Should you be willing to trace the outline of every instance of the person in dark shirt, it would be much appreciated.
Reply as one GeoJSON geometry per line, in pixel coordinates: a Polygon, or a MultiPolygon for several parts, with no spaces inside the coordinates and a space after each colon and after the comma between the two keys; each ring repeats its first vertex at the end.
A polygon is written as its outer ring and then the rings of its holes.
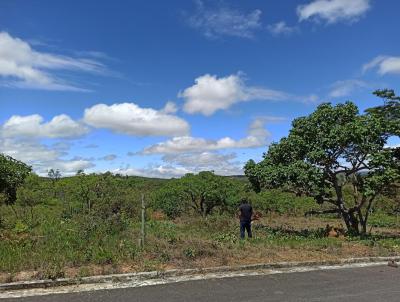
{"type": "Polygon", "coordinates": [[[247,200],[243,199],[240,206],[239,207],[240,229],[240,235],[241,239],[245,239],[245,229],[247,232],[248,238],[252,238],[251,224],[253,212],[252,206],[249,204],[247,200]]]}

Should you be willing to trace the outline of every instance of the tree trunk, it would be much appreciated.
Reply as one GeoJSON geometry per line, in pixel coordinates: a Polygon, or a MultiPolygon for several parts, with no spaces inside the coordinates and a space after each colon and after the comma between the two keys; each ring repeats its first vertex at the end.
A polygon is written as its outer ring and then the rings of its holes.
{"type": "Polygon", "coordinates": [[[353,214],[355,213],[350,213],[349,215],[350,219],[350,223],[351,229],[349,230],[352,234],[356,235],[360,235],[359,224],[359,219],[353,214]]]}
{"type": "Polygon", "coordinates": [[[339,185],[335,175],[333,182],[337,198],[337,205],[339,209],[341,215],[346,225],[346,227],[349,233],[356,235],[360,235],[359,228],[359,223],[358,219],[353,215],[355,214],[348,212],[350,211],[346,209],[344,202],[343,194],[341,185],[339,185]]]}
{"type": "Polygon", "coordinates": [[[351,213],[343,207],[345,206],[343,205],[342,204],[339,208],[341,216],[346,225],[346,227],[348,232],[355,235],[359,235],[360,233],[359,226],[360,222],[358,218],[353,214],[355,213],[351,213]]]}

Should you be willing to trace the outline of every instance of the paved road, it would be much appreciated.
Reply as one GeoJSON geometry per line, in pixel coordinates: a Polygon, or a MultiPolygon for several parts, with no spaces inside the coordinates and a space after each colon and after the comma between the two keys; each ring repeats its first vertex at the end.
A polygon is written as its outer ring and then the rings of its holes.
{"type": "Polygon", "coordinates": [[[383,267],[372,267],[331,270],[271,275],[192,281],[171,284],[150,286],[138,288],[130,288],[45,296],[0,300],[4,301],[39,302],[51,302],[89,301],[102,302],[109,301],[122,302],[141,301],[152,302],[161,301],[165,302],[176,301],[205,301],[209,302],[216,301],[220,302],[235,301],[243,302],[248,301],[333,301],[371,302],[384,301],[400,301],[400,268],[383,267]]]}

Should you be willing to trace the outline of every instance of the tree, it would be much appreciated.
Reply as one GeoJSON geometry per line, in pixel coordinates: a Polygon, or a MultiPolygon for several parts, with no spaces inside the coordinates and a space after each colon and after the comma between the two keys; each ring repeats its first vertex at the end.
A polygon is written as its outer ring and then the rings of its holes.
{"type": "Polygon", "coordinates": [[[61,177],[61,171],[60,173],[59,169],[53,170],[55,169],[52,169],[48,170],[48,176],[51,180],[53,188],[53,193],[55,198],[57,196],[57,192],[56,187],[57,182],[61,177]]]}
{"type": "Polygon", "coordinates": [[[228,204],[234,191],[234,187],[232,181],[225,177],[215,175],[213,172],[207,171],[203,171],[196,175],[194,174],[188,174],[181,178],[168,182],[164,187],[157,191],[153,197],[154,201],[153,205],[157,208],[160,208],[166,214],[171,217],[179,216],[182,211],[187,208],[190,208],[202,216],[205,217],[210,214],[216,207],[225,208],[228,204]]]}
{"type": "Polygon", "coordinates": [[[367,109],[367,113],[368,112],[376,117],[383,119],[386,123],[387,129],[388,134],[393,135],[400,136],[400,97],[395,94],[394,90],[386,89],[382,90],[377,90],[373,93],[384,100],[384,104],[382,105],[367,109]]]}
{"type": "Polygon", "coordinates": [[[261,174],[259,170],[259,166],[256,164],[254,160],[250,159],[246,164],[244,168],[247,173],[248,174],[246,174],[253,189],[256,193],[259,193],[261,190],[261,174]]]}
{"type": "Polygon", "coordinates": [[[254,187],[267,188],[284,188],[289,191],[314,197],[318,204],[329,203],[332,208],[322,211],[311,211],[315,214],[330,213],[337,213],[341,215],[349,232],[356,234],[366,234],[368,217],[376,196],[400,177],[400,173],[393,151],[384,147],[389,136],[387,125],[383,119],[371,114],[360,115],[355,104],[348,102],[334,106],[329,103],[319,105],[315,112],[308,116],[295,119],[288,136],[281,139],[279,143],[273,143],[264,155],[264,159],[255,166],[250,161],[245,167],[245,172],[254,187]],[[344,185],[351,184],[353,194],[351,200],[345,197],[343,191],[344,185]]]}
{"type": "Polygon", "coordinates": [[[76,176],[80,176],[85,175],[85,173],[83,169],[79,169],[76,173],[76,176]]]}
{"type": "MultiPolygon", "coordinates": [[[[400,97],[395,94],[394,90],[388,89],[384,89],[382,90],[377,90],[373,93],[384,100],[384,104],[382,105],[367,109],[367,112],[376,117],[381,119],[386,126],[388,135],[400,137],[400,97]]],[[[400,184],[395,182],[390,187],[385,190],[385,195],[389,196],[395,199],[398,198],[398,193],[400,190],[400,184]]],[[[398,169],[400,170],[400,146],[387,146],[387,149],[391,150],[393,156],[396,160],[398,169]]],[[[398,212],[398,203],[396,206],[396,212],[398,212]]]]}
{"type": "Polygon", "coordinates": [[[16,160],[9,156],[0,153],[0,193],[3,193],[5,196],[5,204],[14,204],[17,198],[17,191],[18,187],[24,183],[25,178],[29,175],[31,171],[31,167],[20,161],[16,160]]]}
{"type": "Polygon", "coordinates": [[[17,204],[24,208],[29,208],[30,216],[32,225],[34,222],[34,207],[42,203],[46,196],[46,193],[44,189],[40,180],[40,177],[35,174],[30,174],[26,179],[24,185],[20,186],[17,191],[17,204]]]}
{"type": "Polygon", "coordinates": [[[182,194],[181,187],[179,183],[179,179],[173,179],[166,185],[155,191],[152,195],[151,201],[152,199],[151,207],[155,209],[160,209],[166,215],[170,218],[173,219],[180,216],[183,211],[185,206],[185,202],[182,194]]]}
{"type": "Polygon", "coordinates": [[[48,177],[52,180],[53,184],[58,181],[61,177],[61,173],[59,169],[53,170],[55,169],[51,169],[49,170],[48,171],[48,177]]]}

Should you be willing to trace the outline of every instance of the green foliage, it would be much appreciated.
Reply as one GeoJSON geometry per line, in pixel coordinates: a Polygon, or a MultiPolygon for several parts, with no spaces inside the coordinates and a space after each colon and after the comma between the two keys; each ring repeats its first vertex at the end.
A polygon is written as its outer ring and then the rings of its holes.
{"type": "Polygon", "coordinates": [[[221,244],[222,243],[229,243],[234,244],[238,242],[239,240],[239,236],[238,238],[237,232],[230,232],[226,233],[221,233],[215,234],[212,239],[221,244]]]}
{"type": "Polygon", "coordinates": [[[189,259],[193,259],[196,258],[197,254],[197,253],[196,249],[192,247],[187,247],[189,248],[184,249],[183,253],[185,257],[189,259]]]}
{"type": "Polygon", "coordinates": [[[162,210],[164,214],[168,216],[169,218],[173,219],[181,215],[185,208],[184,201],[179,190],[180,186],[176,183],[180,180],[173,180],[169,182],[169,183],[152,194],[152,201],[151,205],[154,209],[158,209],[162,210]]]}
{"type": "Polygon", "coordinates": [[[256,165],[250,160],[245,167],[245,172],[255,188],[280,188],[300,195],[304,194],[314,197],[319,204],[326,202],[334,206],[328,212],[337,212],[341,214],[349,230],[359,233],[359,222],[362,226],[362,232],[366,233],[366,225],[370,209],[375,197],[386,188],[400,179],[400,171],[398,162],[392,150],[384,148],[389,136],[387,125],[383,119],[372,114],[360,115],[355,104],[349,102],[333,106],[329,103],[320,105],[310,116],[294,119],[288,137],[282,138],[279,143],[271,144],[262,161],[256,165]],[[354,202],[353,206],[349,207],[349,202],[344,199],[343,188],[347,181],[352,183],[354,202]],[[365,206],[365,214],[361,211],[365,206]]]}
{"type": "Polygon", "coordinates": [[[41,182],[40,177],[34,174],[32,174],[27,177],[25,182],[22,186],[18,188],[17,193],[17,204],[24,210],[22,214],[25,216],[25,222],[28,218],[26,216],[30,216],[29,218],[31,224],[34,224],[34,208],[45,200],[46,196],[46,189],[43,185],[43,182],[41,182]],[[29,214],[25,213],[27,208],[29,209],[29,214]]]}
{"type": "Polygon", "coordinates": [[[191,209],[204,217],[210,215],[215,208],[226,209],[230,203],[235,203],[235,197],[238,193],[241,187],[236,187],[234,181],[225,177],[215,175],[213,172],[204,171],[196,175],[192,174],[188,174],[181,178],[169,182],[162,188],[153,194],[153,204],[154,208],[162,210],[168,217],[173,218],[177,217],[184,211],[191,209]]]}
{"type": "Polygon", "coordinates": [[[22,185],[25,179],[31,172],[31,167],[30,167],[22,162],[16,160],[9,156],[0,153],[0,193],[4,193],[6,204],[12,204],[16,202],[17,196],[17,188],[22,185]]]}
{"type": "Polygon", "coordinates": [[[19,233],[23,233],[28,231],[29,229],[29,228],[25,223],[20,220],[17,220],[15,224],[14,231],[19,234],[19,233]]]}
{"type": "Polygon", "coordinates": [[[371,114],[375,116],[384,120],[387,128],[387,132],[392,135],[400,136],[400,97],[395,94],[394,90],[386,89],[378,90],[373,93],[384,100],[384,104],[379,106],[368,109],[367,111],[371,114]]]}
{"type": "Polygon", "coordinates": [[[267,213],[268,212],[272,212],[280,214],[293,215],[303,215],[307,212],[313,209],[315,202],[313,198],[302,196],[297,196],[292,193],[287,192],[283,192],[277,189],[272,189],[270,190],[265,190],[258,194],[249,194],[248,198],[251,203],[256,210],[267,213]]]}

